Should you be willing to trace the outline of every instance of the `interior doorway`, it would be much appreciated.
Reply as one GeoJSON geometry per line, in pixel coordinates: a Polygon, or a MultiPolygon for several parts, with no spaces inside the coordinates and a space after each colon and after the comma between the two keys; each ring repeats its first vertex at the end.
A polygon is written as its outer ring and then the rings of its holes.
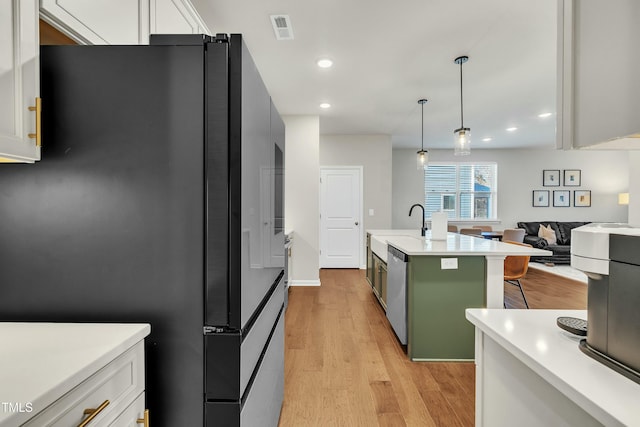
{"type": "Polygon", "coordinates": [[[363,249],[363,235],[364,227],[362,222],[363,200],[362,166],[347,166],[339,167],[321,166],[320,174],[320,268],[360,268],[363,249]]]}

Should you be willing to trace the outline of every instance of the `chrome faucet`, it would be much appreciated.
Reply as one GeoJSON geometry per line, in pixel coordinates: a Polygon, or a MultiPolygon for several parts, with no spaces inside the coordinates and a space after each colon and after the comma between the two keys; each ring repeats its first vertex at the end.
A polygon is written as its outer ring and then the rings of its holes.
{"type": "Polygon", "coordinates": [[[426,227],[425,224],[425,214],[424,207],[420,204],[415,204],[413,205],[412,205],[409,212],[409,216],[411,216],[413,209],[413,208],[418,207],[422,209],[422,221],[421,236],[425,236],[426,227]]]}

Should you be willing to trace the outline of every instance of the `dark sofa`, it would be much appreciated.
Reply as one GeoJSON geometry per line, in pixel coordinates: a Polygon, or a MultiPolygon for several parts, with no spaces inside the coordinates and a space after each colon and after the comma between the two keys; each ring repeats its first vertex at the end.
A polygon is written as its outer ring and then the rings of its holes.
{"type": "Polygon", "coordinates": [[[518,222],[516,227],[525,229],[524,243],[528,243],[535,248],[545,249],[553,252],[553,256],[531,256],[530,260],[536,262],[559,264],[570,264],[571,234],[572,229],[589,223],[591,222],[572,222],[550,221],[543,221],[541,222],[518,222]],[[557,240],[556,244],[549,245],[546,240],[538,236],[540,224],[547,226],[551,226],[555,233],[557,240]]]}

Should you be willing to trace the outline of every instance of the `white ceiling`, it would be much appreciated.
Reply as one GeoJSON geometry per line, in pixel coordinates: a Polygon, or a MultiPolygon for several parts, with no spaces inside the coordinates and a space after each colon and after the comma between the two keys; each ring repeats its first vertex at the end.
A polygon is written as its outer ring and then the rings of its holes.
{"type": "Polygon", "coordinates": [[[424,107],[424,148],[452,148],[453,130],[460,127],[460,71],[453,59],[466,54],[470,59],[463,67],[465,127],[471,127],[473,149],[484,148],[555,147],[556,73],[556,0],[398,0],[394,2],[364,0],[192,0],[212,33],[242,33],[275,104],[281,114],[320,115],[320,134],[390,134],[394,147],[420,148],[421,139],[421,108],[416,100],[426,97],[429,101],[424,107]],[[270,22],[270,14],[288,14],[291,20],[295,40],[277,41],[270,22]],[[315,61],[322,57],[329,57],[335,62],[331,69],[319,69],[315,61]],[[328,111],[319,108],[320,102],[329,102],[332,106],[328,111]],[[553,112],[551,118],[539,119],[538,113],[553,112]],[[506,132],[506,127],[518,126],[517,132],[506,132]],[[492,142],[481,142],[483,137],[493,137],[492,142]]]}

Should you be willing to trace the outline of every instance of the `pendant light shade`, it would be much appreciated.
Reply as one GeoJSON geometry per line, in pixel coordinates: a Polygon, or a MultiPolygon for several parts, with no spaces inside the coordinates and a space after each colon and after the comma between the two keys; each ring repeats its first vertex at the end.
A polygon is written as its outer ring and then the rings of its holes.
{"type": "Polygon", "coordinates": [[[424,170],[427,165],[428,159],[428,152],[424,148],[424,105],[427,101],[427,99],[421,99],[417,101],[422,107],[422,114],[421,137],[421,149],[417,153],[417,170],[424,170]]]}
{"type": "Polygon", "coordinates": [[[454,155],[470,155],[470,136],[471,136],[469,128],[461,128],[454,131],[455,136],[454,145],[454,155]]]}
{"type": "Polygon", "coordinates": [[[471,147],[470,148],[471,138],[470,128],[465,128],[464,125],[463,100],[463,91],[462,68],[462,64],[468,61],[468,56],[460,56],[455,59],[454,62],[460,65],[460,95],[461,117],[461,126],[454,131],[454,155],[469,155],[471,147]]]}
{"type": "Polygon", "coordinates": [[[417,153],[417,169],[420,170],[424,170],[427,164],[428,160],[428,151],[424,150],[419,150],[417,153]]]}

